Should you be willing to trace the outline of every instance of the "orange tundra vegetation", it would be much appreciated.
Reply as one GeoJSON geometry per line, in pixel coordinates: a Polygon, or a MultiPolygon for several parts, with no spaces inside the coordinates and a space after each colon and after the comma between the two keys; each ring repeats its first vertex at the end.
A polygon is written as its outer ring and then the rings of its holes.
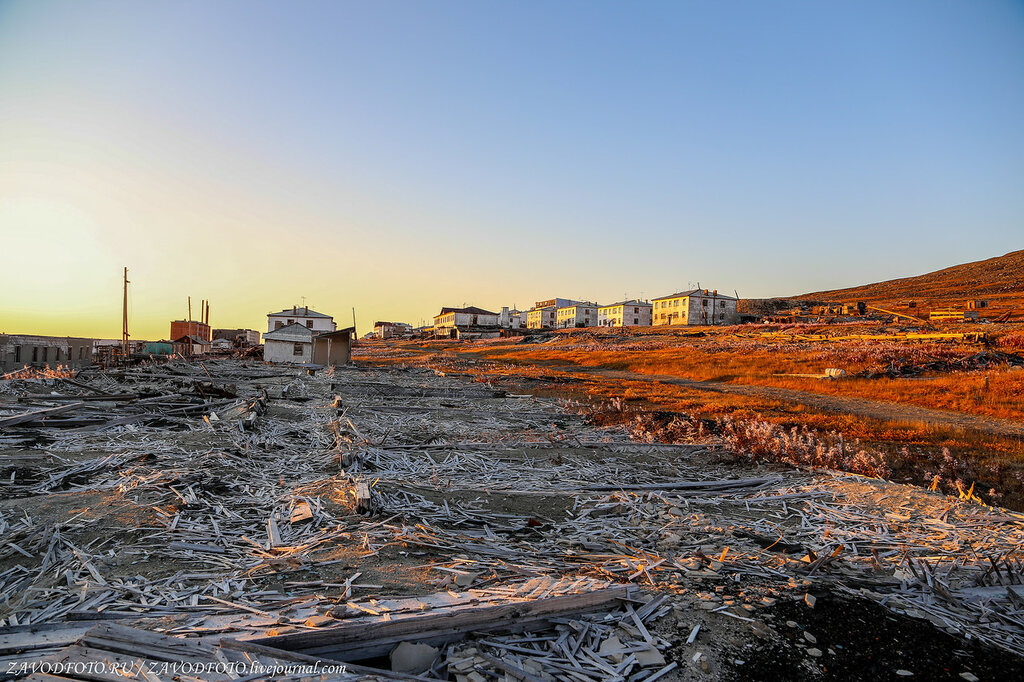
{"type": "Polygon", "coordinates": [[[923,423],[901,414],[901,403],[1014,420],[1024,417],[1020,398],[1024,382],[1024,371],[1000,366],[970,372],[925,373],[923,379],[859,378],[828,380],[775,376],[786,373],[818,373],[829,367],[839,367],[851,374],[880,373],[891,367],[947,360],[956,363],[986,350],[977,344],[886,341],[789,341],[752,334],[749,327],[694,331],[674,329],[569,330],[551,334],[541,343],[527,343],[520,339],[497,339],[472,343],[441,341],[364,346],[361,359],[377,362],[422,362],[449,372],[465,372],[480,381],[501,381],[535,393],[579,401],[578,410],[591,411],[600,424],[621,424],[642,438],[670,441],[717,437],[759,459],[837,468],[927,485],[938,479],[940,487],[955,494],[958,482],[966,488],[975,482],[984,499],[1024,509],[1024,443],[1020,437],[984,433],[954,426],[923,423]],[[856,396],[892,403],[892,417],[883,419],[823,409],[818,405],[753,393],[741,395],[717,390],[719,386],[795,388],[813,394],[856,396]],[[624,376],[608,377],[598,373],[607,370],[622,370],[645,376],[680,377],[695,383],[681,385],[624,376]]]}

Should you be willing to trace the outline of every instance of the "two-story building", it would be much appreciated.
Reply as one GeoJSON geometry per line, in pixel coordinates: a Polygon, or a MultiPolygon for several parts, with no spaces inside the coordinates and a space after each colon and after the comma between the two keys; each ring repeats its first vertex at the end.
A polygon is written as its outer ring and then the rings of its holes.
{"type": "Polygon", "coordinates": [[[403,338],[412,335],[412,327],[410,324],[398,322],[378,321],[374,323],[374,329],[373,336],[380,339],[395,338],[403,338]]]}
{"type": "Polygon", "coordinates": [[[672,325],[729,325],[738,323],[737,298],[719,294],[717,290],[695,289],[652,299],[652,322],[653,326],[672,325]]]}
{"type": "Polygon", "coordinates": [[[280,312],[268,314],[268,332],[272,332],[292,324],[299,324],[316,332],[334,332],[337,328],[332,316],[312,310],[307,306],[299,307],[294,305],[292,309],[286,309],[280,312]]]}
{"type": "Polygon", "coordinates": [[[527,311],[527,328],[532,329],[548,329],[555,328],[556,324],[556,314],[557,308],[551,307],[544,308],[535,308],[527,311]]]}
{"type": "Polygon", "coordinates": [[[26,367],[37,368],[64,366],[77,369],[90,366],[93,362],[95,340],[90,338],[70,337],[59,337],[13,334],[0,334],[0,370],[8,372],[26,367]]]}
{"type": "Polygon", "coordinates": [[[607,327],[642,326],[652,326],[652,304],[646,301],[636,300],[629,300],[599,307],[598,312],[598,326],[607,327]]]}
{"type": "Polygon", "coordinates": [[[578,328],[596,326],[598,319],[598,310],[599,306],[595,303],[586,302],[557,308],[555,319],[557,328],[578,328]]]}
{"type": "Polygon", "coordinates": [[[463,333],[482,333],[497,332],[499,328],[499,314],[473,306],[459,308],[451,307],[443,307],[438,315],[434,316],[434,333],[436,337],[447,338],[457,338],[463,333]]]}

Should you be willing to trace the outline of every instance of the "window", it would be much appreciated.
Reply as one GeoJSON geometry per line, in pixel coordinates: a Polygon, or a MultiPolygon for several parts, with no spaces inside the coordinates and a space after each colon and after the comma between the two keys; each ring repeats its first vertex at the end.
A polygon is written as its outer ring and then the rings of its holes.
{"type": "Polygon", "coordinates": [[[313,321],[311,320],[307,320],[306,324],[307,328],[312,329],[313,327],[313,321]]]}
{"type": "Polygon", "coordinates": [[[36,363],[38,360],[38,347],[34,346],[33,345],[32,358],[32,363],[36,363]]]}
{"type": "Polygon", "coordinates": [[[79,350],[78,357],[81,361],[84,357],[84,347],[80,347],[79,350]]]}
{"type": "Polygon", "coordinates": [[[293,348],[293,356],[303,356],[303,343],[294,343],[293,348]]]}
{"type": "Polygon", "coordinates": [[[288,325],[290,325],[294,323],[296,321],[293,319],[288,319],[287,322],[288,325]]]}
{"type": "Polygon", "coordinates": [[[276,319],[275,324],[275,330],[280,329],[284,326],[282,321],[276,319]]]}
{"type": "Polygon", "coordinates": [[[633,324],[635,325],[639,325],[639,320],[638,318],[634,318],[633,320],[633,324]]]}
{"type": "Polygon", "coordinates": [[[17,362],[21,362],[21,348],[23,348],[19,345],[20,346],[14,346],[14,361],[17,362]]]}
{"type": "Polygon", "coordinates": [[[639,309],[638,307],[634,307],[634,313],[637,314],[639,313],[639,309]]]}

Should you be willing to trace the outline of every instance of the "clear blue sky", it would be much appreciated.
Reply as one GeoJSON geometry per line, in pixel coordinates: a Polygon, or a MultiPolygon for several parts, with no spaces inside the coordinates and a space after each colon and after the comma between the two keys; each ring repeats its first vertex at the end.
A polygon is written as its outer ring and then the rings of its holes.
{"type": "Polygon", "coordinates": [[[362,317],[420,321],[442,305],[469,303],[490,307],[560,296],[612,301],[625,295],[652,297],[697,283],[749,297],[792,294],[909,275],[1024,248],[1024,8],[1021,2],[342,2],[150,2],[0,1],[0,233],[16,257],[0,272],[0,329],[58,327],[74,314],[98,321],[82,333],[118,335],[120,266],[133,268],[134,312],[146,336],[165,336],[166,320],[183,315],[185,294],[210,298],[215,325],[258,326],[264,313],[305,299],[346,321],[353,305],[362,317]],[[18,289],[34,292],[31,304],[8,294],[18,289]]]}

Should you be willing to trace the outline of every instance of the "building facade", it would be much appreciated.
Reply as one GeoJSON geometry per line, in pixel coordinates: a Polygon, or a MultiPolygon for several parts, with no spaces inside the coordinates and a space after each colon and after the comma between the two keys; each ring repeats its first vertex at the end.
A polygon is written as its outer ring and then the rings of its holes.
{"type": "Polygon", "coordinates": [[[436,337],[453,338],[458,337],[460,331],[473,331],[483,329],[497,330],[499,326],[499,314],[476,307],[471,306],[462,308],[446,307],[442,308],[439,314],[434,317],[434,333],[436,337]]]}
{"type": "Polygon", "coordinates": [[[210,325],[200,321],[188,320],[175,320],[170,323],[170,339],[175,340],[187,336],[194,336],[208,342],[212,340],[210,325]]]}
{"type": "Polygon", "coordinates": [[[392,338],[401,338],[411,335],[412,331],[412,326],[406,323],[381,321],[377,321],[374,325],[374,330],[373,335],[377,338],[383,339],[392,338]]]}
{"type": "Polygon", "coordinates": [[[499,314],[499,326],[503,329],[518,329],[525,328],[527,324],[526,315],[525,311],[519,311],[518,309],[505,306],[499,314]]]}
{"type": "Polygon", "coordinates": [[[278,363],[295,363],[299,364],[312,362],[312,353],[313,339],[315,332],[304,324],[293,322],[293,323],[263,334],[264,356],[264,361],[278,363]]]}
{"type": "Polygon", "coordinates": [[[222,339],[230,341],[237,347],[245,347],[259,345],[260,341],[260,334],[258,331],[249,329],[212,329],[212,340],[222,339]]]}
{"type": "Polygon", "coordinates": [[[598,316],[598,310],[599,306],[595,303],[579,303],[577,304],[556,308],[555,322],[557,328],[580,328],[593,326],[597,326],[598,316]]]}
{"type": "Polygon", "coordinates": [[[717,293],[717,290],[697,289],[689,291],[676,293],[666,296],[652,299],[652,322],[653,326],[672,325],[729,325],[738,323],[737,298],[717,293]]]}
{"type": "Polygon", "coordinates": [[[532,329],[550,329],[555,327],[556,323],[556,313],[557,309],[553,307],[546,307],[544,308],[537,308],[527,311],[527,328],[532,329]]]}
{"type": "Polygon", "coordinates": [[[90,338],[72,337],[58,337],[12,334],[0,334],[0,369],[8,372],[29,367],[37,368],[54,367],[61,365],[73,368],[81,368],[89,366],[93,363],[95,340],[90,338]]]}
{"type": "Polygon", "coordinates": [[[598,310],[598,326],[607,327],[642,326],[652,326],[652,304],[646,301],[634,300],[629,300],[605,306],[601,306],[598,310]]]}
{"type": "Polygon", "coordinates": [[[316,332],[329,332],[336,331],[337,327],[332,316],[312,310],[308,306],[300,307],[293,306],[293,309],[287,309],[277,313],[271,313],[267,314],[268,322],[267,332],[272,332],[293,324],[299,324],[316,332]]]}

